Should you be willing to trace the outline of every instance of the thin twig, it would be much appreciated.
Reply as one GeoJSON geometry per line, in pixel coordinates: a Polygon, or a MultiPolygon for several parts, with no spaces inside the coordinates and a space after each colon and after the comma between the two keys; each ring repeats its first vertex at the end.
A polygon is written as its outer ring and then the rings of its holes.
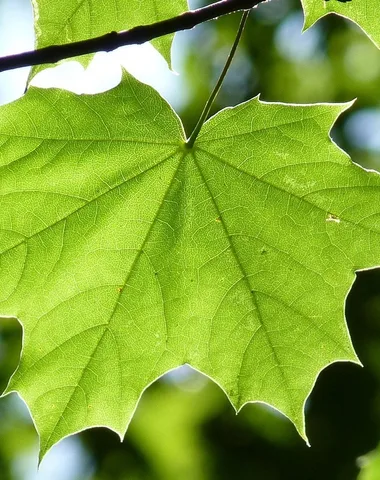
{"type": "Polygon", "coordinates": [[[175,17],[148,25],[138,26],[122,32],[111,32],[105,35],[82,41],[74,42],[67,44],[50,46],[35,50],[13,55],[6,56],[0,58],[0,72],[17,68],[28,66],[55,63],[61,60],[101,51],[111,51],[122,46],[136,44],[141,44],[159,37],[179,31],[193,28],[197,25],[224,15],[241,10],[246,10],[252,8],[266,0],[222,0],[218,2],[202,8],[184,13],[175,17]]]}

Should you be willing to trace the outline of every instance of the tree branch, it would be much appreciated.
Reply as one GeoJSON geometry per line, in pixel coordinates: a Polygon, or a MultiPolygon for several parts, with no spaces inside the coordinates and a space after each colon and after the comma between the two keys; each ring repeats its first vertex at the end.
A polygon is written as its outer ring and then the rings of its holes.
{"type": "Polygon", "coordinates": [[[17,68],[28,66],[55,63],[61,60],[96,52],[103,51],[109,52],[124,45],[141,44],[156,38],[179,31],[193,28],[197,25],[224,15],[241,10],[246,10],[254,7],[267,0],[221,0],[221,1],[199,9],[187,12],[172,18],[152,24],[139,26],[120,32],[111,32],[105,35],[82,41],[59,45],[50,46],[43,48],[18,54],[11,55],[0,58],[0,72],[17,68]]]}

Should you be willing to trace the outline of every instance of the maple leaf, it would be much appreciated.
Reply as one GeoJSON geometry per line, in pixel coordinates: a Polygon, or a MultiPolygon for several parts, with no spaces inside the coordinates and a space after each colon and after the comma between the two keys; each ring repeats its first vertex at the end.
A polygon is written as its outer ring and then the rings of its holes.
{"type": "MultiPolygon", "coordinates": [[[[36,47],[40,48],[56,44],[60,44],[84,40],[114,31],[126,30],[138,25],[154,23],[180,14],[188,9],[187,0],[166,1],[158,0],[127,0],[103,0],[99,2],[88,0],[67,0],[59,3],[59,8],[52,8],[52,0],[33,0],[33,5],[37,43],[36,47]]],[[[171,44],[174,35],[168,35],[151,42],[161,52],[169,63],[171,44]]],[[[35,73],[44,67],[34,67],[35,73]]]]}
{"type": "Polygon", "coordinates": [[[361,28],[378,48],[380,48],[380,32],[378,26],[378,0],[327,0],[301,0],[305,15],[305,28],[312,26],[317,20],[330,13],[335,13],[353,21],[361,28]]]}
{"type": "Polygon", "coordinates": [[[303,407],[321,369],[338,360],[357,361],[344,320],[344,302],[357,270],[377,264],[380,257],[379,175],[356,166],[329,138],[328,132],[337,116],[351,104],[300,106],[262,103],[258,98],[218,113],[205,124],[194,146],[187,148],[181,122],[166,102],[155,91],[125,74],[120,86],[99,96],[79,96],[63,91],[32,88],[19,101],[2,107],[0,118],[1,159],[0,258],[0,313],[18,318],[23,326],[23,345],[21,361],[5,392],[17,391],[29,406],[41,440],[41,456],[62,437],[92,426],[106,425],[122,437],[145,388],[168,370],[187,363],[210,377],[222,387],[237,411],[247,402],[262,401],[276,407],[291,419],[302,436],[306,438],[303,407]]]}

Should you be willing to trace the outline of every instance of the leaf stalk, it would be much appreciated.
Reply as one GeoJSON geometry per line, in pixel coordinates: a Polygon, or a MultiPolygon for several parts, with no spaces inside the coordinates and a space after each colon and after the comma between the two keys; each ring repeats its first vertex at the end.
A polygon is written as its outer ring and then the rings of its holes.
{"type": "Polygon", "coordinates": [[[198,121],[194,129],[185,144],[188,149],[192,148],[199,133],[208,116],[214,101],[218,94],[221,88],[223,82],[229,69],[232,62],[244,30],[250,11],[250,9],[244,11],[242,16],[236,36],[233,44],[223,69],[214,88],[209,97],[202,112],[198,121]]]}

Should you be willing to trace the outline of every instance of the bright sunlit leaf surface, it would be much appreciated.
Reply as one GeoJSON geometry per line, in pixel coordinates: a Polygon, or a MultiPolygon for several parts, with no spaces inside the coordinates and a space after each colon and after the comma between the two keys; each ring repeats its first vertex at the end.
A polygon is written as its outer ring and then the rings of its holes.
{"type": "MultiPolygon", "coordinates": [[[[111,32],[125,30],[138,25],[149,24],[178,15],[188,9],[187,0],[104,0],[100,1],[86,0],[67,0],[60,2],[56,0],[33,0],[37,44],[38,48],[45,47],[50,45],[66,43],[84,40],[111,32]]],[[[169,63],[170,60],[170,51],[173,35],[168,35],[157,39],[152,42],[160,51],[169,63]]]]}
{"type": "Polygon", "coordinates": [[[380,47],[379,12],[379,4],[378,0],[327,0],[301,0],[305,14],[305,28],[309,27],[315,23],[318,19],[330,13],[336,13],[349,19],[359,25],[379,49],[380,47]]]}
{"type": "Polygon", "coordinates": [[[265,401],[285,413],[305,438],[303,406],[320,370],[336,360],[356,360],[344,320],[344,301],[354,279],[354,270],[377,265],[380,258],[380,176],[356,166],[330,139],[328,133],[337,116],[350,105],[299,106],[261,103],[257,98],[236,107],[222,111],[205,124],[192,150],[185,147],[181,122],[157,92],[126,75],[118,88],[99,96],[79,96],[63,91],[31,88],[23,98],[0,109],[1,166],[0,199],[0,314],[18,317],[24,328],[22,360],[6,391],[18,391],[29,407],[41,437],[41,455],[66,435],[91,426],[106,425],[123,436],[143,390],[160,375],[185,362],[208,375],[222,387],[237,410],[250,401],[265,401]]]}

